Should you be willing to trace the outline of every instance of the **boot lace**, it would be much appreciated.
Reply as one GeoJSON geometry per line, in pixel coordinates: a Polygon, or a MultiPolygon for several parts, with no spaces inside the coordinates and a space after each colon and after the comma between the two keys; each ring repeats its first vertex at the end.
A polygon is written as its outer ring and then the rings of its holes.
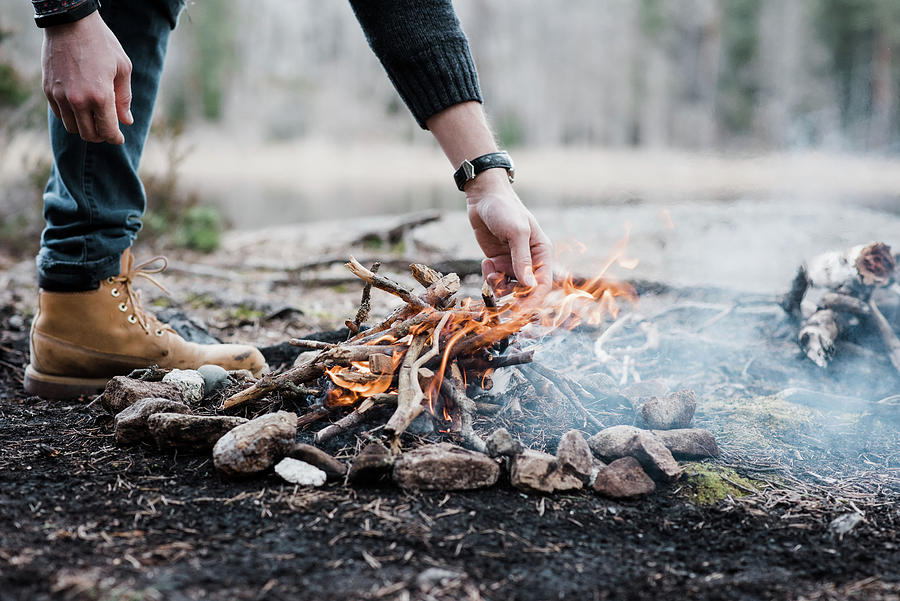
{"type": "MultiPolygon", "coordinates": [[[[136,321],[146,333],[150,333],[151,327],[155,327],[156,336],[162,335],[163,330],[174,331],[170,326],[163,324],[154,316],[146,312],[142,306],[140,292],[134,289],[133,284],[137,278],[144,278],[163,291],[166,295],[170,295],[169,291],[152,276],[162,273],[167,267],[168,263],[166,258],[162,256],[157,256],[136,265],[132,265],[128,271],[117,276],[109,277],[108,282],[119,284],[115,290],[120,288],[126,293],[127,303],[132,309],[133,320],[129,317],[129,321],[136,321]],[[160,265],[151,268],[156,262],[160,265]]],[[[119,308],[127,305],[124,301],[119,308]]]]}

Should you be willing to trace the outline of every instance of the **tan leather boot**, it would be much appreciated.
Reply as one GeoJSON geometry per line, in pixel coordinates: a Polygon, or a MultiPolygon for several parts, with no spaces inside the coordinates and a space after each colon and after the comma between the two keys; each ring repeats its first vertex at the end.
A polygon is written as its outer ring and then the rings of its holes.
{"type": "Polygon", "coordinates": [[[109,379],[117,375],[127,375],[131,370],[156,365],[163,368],[191,369],[206,364],[215,364],[227,369],[247,369],[258,376],[268,368],[262,355],[255,347],[234,344],[202,345],[185,341],[170,327],[143,310],[139,294],[133,288],[134,278],[144,277],[162,288],[151,276],[165,269],[165,259],[160,257],[136,266],[130,249],[122,254],[120,275],[105,279],[97,290],[81,292],[58,292],[40,291],[38,311],[32,323],[30,342],[31,361],[26,369],[24,386],[27,392],[46,398],[70,398],[102,391],[109,379]],[[156,262],[162,262],[163,266],[152,270],[146,268],[156,262]]]}

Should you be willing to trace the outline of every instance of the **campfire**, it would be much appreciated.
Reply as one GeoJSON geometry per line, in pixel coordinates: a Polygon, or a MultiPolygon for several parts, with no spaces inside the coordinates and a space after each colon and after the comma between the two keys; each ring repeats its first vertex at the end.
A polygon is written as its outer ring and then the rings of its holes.
{"type": "MultiPolygon", "coordinates": [[[[379,273],[379,263],[367,268],[351,256],[345,267],[365,285],[356,318],[346,321],[350,336],[338,343],[294,338],[289,343],[303,351],[292,368],[231,389],[217,409],[223,413],[272,398],[303,398],[308,402],[304,411],[268,413],[249,421],[225,415],[191,416],[191,407],[172,405],[197,394],[188,392],[178,369],[164,375],[154,370],[112,380],[100,401],[116,414],[117,437],[124,442],[152,438],[161,446],[184,446],[184,432],[193,446],[213,445],[214,464],[227,475],[263,472],[277,462],[276,472],[293,483],[318,485],[343,476],[356,484],[389,477],[404,487],[423,489],[467,489],[493,485],[504,471],[518,489],[545,492],[579,489],[586,484],[609,497],[629,497],[652,492],[656,481],[669,482],[680,476],[676,459],[718,456],[718,448],[710,432],[690,428],[697,399],[691,390],[645,395],[634,407],[640,428],[624,424],[608,428],[597,413],[584,405],[606,399],[590,384],[534,359],[557,335],[575,329],[598,332],[593,350],[600,361],[619,364],[620,384],[641,379],[627,355],[620,363],[602,349],[614,332],[621,302],[634,303],[638,295],[631,286],[605,277],[612,264],[635,265],[624,257],[624,243],[597,276],[591,278],[559,277],[547,293],[538,296],[522,286],[513,286],[498,298],[485,282],[479,299],[458,297],[461,281],[456,273],[443,274],[423,264],[410,265],[412,278],[423,287],[417,291],[379,273]],[[474,428],[476,416],[503,413],[522,416],[518,391],[528,386],[539,403],[568,407],[567,412],[580,416],[583,429],[567,431],[556,443],[556,456],[525,447],[502,426],[474,428]],[[369,442],[352,462],[349,471],[320,448],[343,433],[351,433],[367,425],[369,442]],[[372,287],[391,294],[403,302],[378,324],[365,328],[370,311],[372,287]],[[330,418],[331,422],[314,433],[313,445],[295,443],[296,431],[330,418]],[[403,436],[417,419],[435,434],[427,445],[418,437],[403,436]],[[388,411],[385,423],[369,423],[388,411]],[[140,397],[167,397],[154,404],[140,397]]],[[[650,329],[644,351],[659,339],[650,329]]]]}

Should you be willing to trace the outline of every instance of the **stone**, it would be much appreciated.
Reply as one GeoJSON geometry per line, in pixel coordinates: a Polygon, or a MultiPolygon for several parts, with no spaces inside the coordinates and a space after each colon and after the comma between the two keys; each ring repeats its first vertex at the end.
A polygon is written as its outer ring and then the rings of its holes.
{"type": "MultiPolygon", "coordinates": [[[[426,411],[424,411],[413,420],[409,425],[406,430],[408,433],[419,436],[426,436],[434,432],[433,420],[430,413],[426,411]]],[[[387,357],[386,355],[374,355],[379,356],[387,357]]]]}
{"type": "Polygon", "coordinates": [[[235,476],[257,473],[266,470],[289,453],[294,445],[297,427],[297,414],[290,412],[280,411],[258,417],[231,430],[219,439],[213,449],[213,458],[215,467],[226,475],[235,476]]]}
{"type": "Polygon", "coordinates": [[[158,447],[163,449],[172,447],[176,448],[187,447],[206,450],[212,448],[221,437],[234,428],[248,422],[246,418],[231,416],[192,415],[174,413],[157,413],[148,417],[147,424],[149,432],[153,437],[158,447]]]}
{"type": "Polygon", "coordinates": [[[448,443],[440,443],[423,446],[403,454],[394,462],[392,475],[395,482],[403,488],[418,490],[469,490],[489,487],[497,482],[500,472],[499,463],[482,453],[473,451],[448,443]]]}
{"type": "Polygon", "coordinates": [[[217,365],[207,364],[199,367],[197,371],[202,377],[204,381],[204,394],[207,396],[212,394],[227,386],[229,380],[228,373],[225,369],[217,365]]]}
{"type": "Polygon", "coordinates": [[[591,450],[582,433],[576,430],[570,430],[562,436],[558,445],[556,456],[559,466],[568,473],[575,475],[585,482],[590,479],[593,459],[591,450]]]}
{"type": "Polygon", "coordinates": [[[115,416],[115,437],[117,442],[121,444],[130,444],[152,439],[147,423],[149,416],[158,413],[171,413],[190,414],[192,410],[184,403],[163,398],[144,398],[124,409],[115,416]]]}
{"type": "Polygon", "coordinates": [[[688,429],[658,430],[652,432],[672,454],[677,459],[694,460],[719,456],[719,449],[712,433],[708,430],[696,428],[688,429]]]}
{"type": "Polygon", "coordinates": [[[632,439],[640,433],[641,429],[627,425],[617,425],[605,429],[591,436],[588,442],[593,453],[596,457],[605,461],[609,461],[629,455],[632,439]]]}
{"type": "Polygon", "coordinates": [[[371,484],[379,481],[389,476],[394,462],[394,458],[385,447],[373,441],[364,447],[350,465],[348,472],[348,480],[355,484],[371,484]]]}
{"type": "Polygon", "coordinates": [[[608,428],[592,436],[589,442],[590,448],[597,457],[605,461],[610,461],[620,458],[630,456],[636,458],[650,476],[657,480],[670,481],[677,479],[680,475],[680,469],[671,452],[651,432],[630,426],[619,425],[608,428]]]}
{"type": "Polygon", "coordinates": [[[593,488],[596,492],[604,496],[616,499],[634,498],[652,493],[655,489],[655,483],[643,470],[638,460],[632,457],[625,457],[616,460],[607,465],[600,468],[594,481],[593,488]]]}
{"type": "Polygon", "coordinates": [[[143,381],[122,376],[116,376],[109,381],[99,399],[101,406],[109,413],[115,415],[139,400],[147,398],[160,398],[183,402],[183,398],[179,389],[171,383],[143,381]]]}
{"type": "Polygon", "coordinates": [[[554,455],[528,449],[510,459],[510,482],[514,487],[524,491],[550,493],[558,491],[576,490],[582,488],[583,483],[580,478],[572,474],[567,473],[560,468],[554,455]]]}
{"type": "Polygon", "coordinates": [[[283,479],[290,483],[305,486],[319,487],[325,484],[328,475],[321,469],[303,461],[289,457],[286,457],[276,464],[274,470],[283,479]]]}
{"type": "Polygon", "coordinates": [[[646,425],[649,429],[666,430],[690,427],[697,404],[696,396],[692,390],[682,390],[660,397],[654,396],[643,402],[637,411],[639,421],[642,425],[646,425]]]}
{"type": "Polygon", "coordinates": [[[491,457],[507,456],[511,457],[519,454],[523,452],[524,448],[520,441],[516,439],[504,428],[499,428],[492,433],[486,440],[486,446],[487,454],[491,457]]]}
{"type": "Polygon", "coordinates": [[[191,404],[197,403],[202,400],[204,393],[204,377],[196,370],[188,370],[174,369],[164,376],[162,381],[173,384],[180,390],[184,402],[191,404]]]}
{"type": "Polygon", "coordinates": [[[312,465],[323,471],[327,475],[329,480],[336,480],[341,479],[345,476],[347,469],[343,463],[324,451],[314,446],[303,443],[296,443],[287,456],[297,459],[312,465]]]}

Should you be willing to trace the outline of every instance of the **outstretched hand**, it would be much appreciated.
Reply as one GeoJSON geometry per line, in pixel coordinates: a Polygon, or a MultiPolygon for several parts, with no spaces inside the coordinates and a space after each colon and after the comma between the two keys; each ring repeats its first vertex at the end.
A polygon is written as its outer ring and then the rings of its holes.
{"type": "Polygon", "coordinates": [[[97,11],[75,22],[46,28],[42,51],[43,89],[53,113],[61,119],[67,131],[81,136],[85,141],[124,144],[124,136],[118,127],[118,120],[128,125],[134,123],[131,111],[131,77],[132,64],[115,36],[105,24],[97,11]]]}
{"type": "Polygon", "coordinates": [[[505,169],[493,169],[484,172],[466,186],[467,208],[468,217],[477,241],[486,257],[482,262],[482,270],[485,280],[494,288],[502,293],[511,292],[511,279],[517,280],[519,284],[532,288],[531,294],[541,298],[549,291],[552,283],[552,245],[532,214],[523,204],[509,183],[505,169]]]}

